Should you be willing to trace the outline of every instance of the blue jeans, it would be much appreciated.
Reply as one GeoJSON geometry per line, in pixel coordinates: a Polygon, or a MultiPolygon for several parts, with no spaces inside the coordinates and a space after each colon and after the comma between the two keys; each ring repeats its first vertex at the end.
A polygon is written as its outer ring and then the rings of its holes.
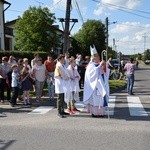
{"type": "Polygon", "coordinates": [[[134,80],[134,74],[127,74],[127,92],[130,94],[132,94],[133,90],[134,80]]]}

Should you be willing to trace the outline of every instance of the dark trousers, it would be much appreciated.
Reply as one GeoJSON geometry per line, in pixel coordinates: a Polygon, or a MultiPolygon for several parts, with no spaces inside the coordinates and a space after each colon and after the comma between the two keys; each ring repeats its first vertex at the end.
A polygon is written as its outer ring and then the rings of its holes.
{"type": "Polygon", "coordinates": [[[60,93],[59,95],[58,93],[57,104],[58,114],[60,114],[64,112],[64,93],[60,93]]]}
{"type": "Polygon", "coordinates": [[[10,97],[11,91],[11,87],[10,83],[6,83],[6,79],[0,78],[0,99],[3,100],[4,100],[4,92],[6,87],[7,95],[7,100],[10,100],[11,95],[10,97]]]}
{"type": "Polygon", "coordinates": [[[17,87],[12,87],[12,96],[10,102],[12,104],[16,104],[16,100],[18,96],[19,88],[17,87]]]}
{"type": "Polygon", "coordinates": [[[80,74],[81,79],[79,81],[79,86],[81,90],[82,86],[84,86],[84,80],[85,72],[81,73],[80,74]]]}

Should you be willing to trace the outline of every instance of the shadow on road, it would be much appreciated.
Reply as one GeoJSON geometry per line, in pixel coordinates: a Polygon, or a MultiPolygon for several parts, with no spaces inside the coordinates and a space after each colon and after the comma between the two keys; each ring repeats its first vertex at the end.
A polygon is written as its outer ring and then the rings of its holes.
{"type": "Polygon", "coordinates": [[[7,150],[15,141],[16,143],[16,140],[12,140],[8,141],[4,140],[0,140],[0,150],[7,150]]]}

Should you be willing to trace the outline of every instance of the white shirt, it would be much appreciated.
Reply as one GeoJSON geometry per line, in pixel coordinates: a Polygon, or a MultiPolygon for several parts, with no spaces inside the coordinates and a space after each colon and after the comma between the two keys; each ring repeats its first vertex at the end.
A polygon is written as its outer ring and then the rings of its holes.
{"type": "Polygon", "coordinates": [[[37,65],[37,64],[33,66],[33,70],[35,70],[35,78],[37,81],[44,82],[46,78],[45,71],[46,73],[46,68],[44,64],[40,65],[37,65]]]}
{"type": "Polygon", "coordinates": [[[18,87],[18,81],[17,76],[18,78],[19,74],[18,72],[14,72],[13,70],[12,75],[11,87],[18,87]]]}

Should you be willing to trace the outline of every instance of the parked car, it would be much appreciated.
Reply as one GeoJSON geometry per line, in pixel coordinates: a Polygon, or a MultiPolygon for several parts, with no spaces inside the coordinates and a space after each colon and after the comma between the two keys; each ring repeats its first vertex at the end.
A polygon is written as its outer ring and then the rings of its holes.
{"type": "Polygon", "coordinates": [[[145,64],[150,64],[150,60],[145,60],[145,64]]]}

